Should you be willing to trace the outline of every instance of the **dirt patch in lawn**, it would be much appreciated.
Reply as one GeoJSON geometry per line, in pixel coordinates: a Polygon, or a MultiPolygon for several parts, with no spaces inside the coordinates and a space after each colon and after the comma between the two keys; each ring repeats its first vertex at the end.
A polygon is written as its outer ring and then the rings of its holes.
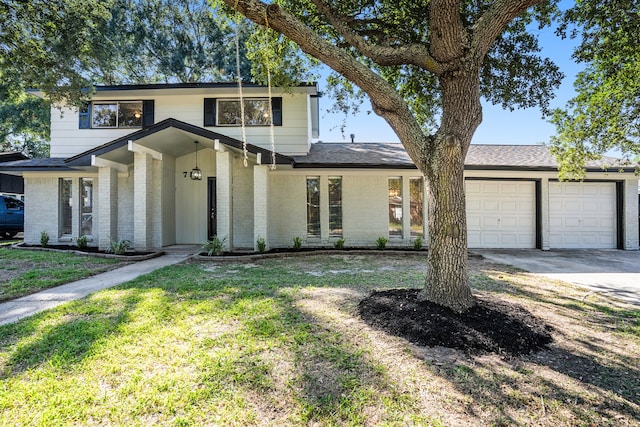
{"type": "Polygon", "coordinates": [[[551,327],[521,307],[513,303],[503,301],[489,294],[477,296],[477,305],[464,313],[460,314],[431,302],[419,299],[420,289],[393,289],[373,293],[359,303],[359,312],[364,321],[374,327],[404,338],[417,345],[430,346],[439,346],[458,349],[470,354],[494,353],[509,355],[519,355],[542,349],[552,341],[551,327]]]}

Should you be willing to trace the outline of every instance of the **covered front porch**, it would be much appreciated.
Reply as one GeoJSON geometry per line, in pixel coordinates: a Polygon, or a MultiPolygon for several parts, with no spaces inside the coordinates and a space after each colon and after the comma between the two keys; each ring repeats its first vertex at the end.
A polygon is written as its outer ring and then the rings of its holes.
{"type": "MultiPolygon", "coordinates": [[[[169,119],[155,125],[66,160],[70,166],[88,166],[97,171],[96,232],[98,245],[102,250],[109,246],[111,239],[124,238],[130,239],[137,250],[158,249],[173,245],[200,245],[215,235],[226,240],[227,250],[240,249],[255,249],[256,241],[261,236],[268,242],[267,203],[269,166],[262,164],[262,159],[271,159],[271,153],[263,149],[247,144],[245,150],[241,142],[216,133],[175,120],[169,119]],[[197,178],[190,172],[197,167],[202,174],[197,178]]],[[[290,158],[278,154],[275,159],[281,164],[290,163],[290,158]]]]}

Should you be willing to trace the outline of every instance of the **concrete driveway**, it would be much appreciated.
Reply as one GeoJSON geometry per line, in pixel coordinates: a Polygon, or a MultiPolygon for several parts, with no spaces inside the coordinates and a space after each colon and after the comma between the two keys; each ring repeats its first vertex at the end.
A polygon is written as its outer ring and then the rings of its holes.
{"type": "Polygon", "coordinates": [[[605,293],[630,303],[640,306],[640,251],[606,250],[554,250],[550,251],[532,250],[486,250],[473,250],[487,259],[504,264],[508,264],[533,273],[583,286],[597,292],[605,293]]]}

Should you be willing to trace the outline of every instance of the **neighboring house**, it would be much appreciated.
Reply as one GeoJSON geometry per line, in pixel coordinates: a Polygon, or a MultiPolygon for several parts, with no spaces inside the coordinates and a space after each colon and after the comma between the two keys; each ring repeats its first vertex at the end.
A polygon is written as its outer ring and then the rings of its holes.
{"type": "MultiPolygon", "coordinates": [[[[331,246],[339,239],[345,239],[346,247],[373,246],[380,236],[388,238],[390,247],[409,247],[417,236],[424,235],[425,190],[422,178],[400,144],[311,143],[318,137],[318,88],[311,84],[292,88],[291,93],[275,90],[272,100],[275,154],[271,146],[268,88],[245,84],[246,147],[242,142],[237,88],[228,84],[171,84],[98,87],[90,104],[80,110],[52,108],[51,158],[10,162],[0,168],[24,175],[26,200],[25,243],[38,244],[42,230],[50,234],[50,244],[68,243],[85,234],[92,245],[107,248],[111,239],[130,239],[139,250],[179,244],[200,244],[212,236],[226,237],[230,249],[253,249],[261,236],[270,248],[291,246],[295,237],[302,238],[305,246],[331,246]]],[[[589,165],[585,182],[558,182],[556,163],[544,146],[471,145],[465,167],[469,244],[473,248],[605,248],[638,249],[638,180],[631,169],[619,173],[614,158],[589,165]],[[601,166],[611,161],[609,170],[601,166]]]]}
{"type": "MultiPolygon", "coordinates": [[[[0,195],[11,196],[24,201],[24,181],[21,175],[12,175],[4,173],[0,173],[0,195]]],[[[19,152],[0,152],[0,164],[10,162],[28,159],[28,157],[19,152]]]]}

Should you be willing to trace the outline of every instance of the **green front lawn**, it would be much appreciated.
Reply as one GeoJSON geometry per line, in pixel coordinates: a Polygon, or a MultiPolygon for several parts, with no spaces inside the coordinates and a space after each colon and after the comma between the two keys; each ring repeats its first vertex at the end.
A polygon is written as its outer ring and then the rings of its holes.
{"type": "Polygon", "coordinates": [[[91,276],[109,270],[125,263],[119,260],[108,259],[84,256],[61,252],[41,251],[17,250],[6,247],[0,247],[0,302],[26,295],[45,289],[91,276]]]}
{"type": "Polygon", "coordinates": [[[356,314],[358,301],[373,289],[420,286],[423,280],[424,256],[409,257],[336,255],[278,259],[252,264],[195,264],[167,267],[129,283],[0,328],[0,425],[246,426],[477,425],[632,425],[638,413],[640,337],[636,329],[640,320],[612,303],[594,295],[573,306],[586,292],[558,282],[546,282],[538,289],[532,287],[531,276],[474,260],[473,279],[476,288],[522,304],[557,328],[555,346],[538,354],[505,360],[497,356],[469,356],[444,348],[417,348],[400,339],[367,327],[356,314]]]}

